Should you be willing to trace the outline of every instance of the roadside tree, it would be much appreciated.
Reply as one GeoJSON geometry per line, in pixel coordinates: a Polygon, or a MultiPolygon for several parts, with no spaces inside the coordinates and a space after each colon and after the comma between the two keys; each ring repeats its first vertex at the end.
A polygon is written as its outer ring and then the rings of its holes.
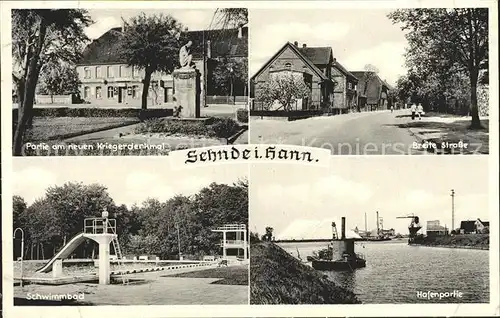
{"type": "Polygon", "coordinates": [[[144,70],[143,87],[141,101],[142,109],[147,109],[147,102],[148,94],[151,82],[151,77],[154,72],[163,72],[168,74],[172,73],[175,68],[179,66],[178,55],[184,35],[187,30],[183,25],[170,15],[165,15],[161,14],[148,16],[144,14],[134,17],[128,21],[124,21],[124,30],[121,34],[122,40],[121,55],[129,65],[144,70]]]}
{"type": "Polygon", "coordinates": [[[17,91],[18,105],[18,118],[13,138],[13,154],[17,156],[21,155],[25,133],[31,122],[33,115],[33,107],[36,87],[38,82],[40,73],[49,62],[59,62],[63,61],[74,63],[79,60],[84,46],[89,39],[84,32],[84,28],[90,25],[92,21],[86,10],[76,9],[12,9],[12,39],[13,71],[12,76],[17,91]]]}
{"type": "Polygon", "coordinates": [[[263,103],[264,109],[269,110],[277,100],[281,105],[278,109],[282,108],[287,111],[292,110],[298,99],[304,99],[309,98],[311,93],[309,88],[302,78],[293,74],[281,74],[281,75],[272,77],[272,79],[262,84],[260,88],[259,93],[256,97],[256,101],[263,103]]]}
{"type": "Polygon", "coordinates": [[[45,67],[40,76],[40,80],[37,89],[38,93],[46,95],[66,95],[64,94],[78,95],[80,82],[74,65],[65,63],[59,63],[51,62],[45,67]]]}
{"type": "Polygon", "coordinates": [[[408,44],[406,55],[406,61],[409,66],[416,70],[418,74],[429,74],[434,73],[445,78],[449,75],[444,72],[456,66],[457,72],[462,71],[468,76],[470,88],[470,110],[471,122],[470,129],[478,129],[482,128],[479,117],[477,94],[478,79],[481,70],[487,68],[488,52],[488,8],[456,8],[454,9],[403,9],[392,12],[388,16],[393,22],[401,24],[401,29],[405,31],[408,44]]]}

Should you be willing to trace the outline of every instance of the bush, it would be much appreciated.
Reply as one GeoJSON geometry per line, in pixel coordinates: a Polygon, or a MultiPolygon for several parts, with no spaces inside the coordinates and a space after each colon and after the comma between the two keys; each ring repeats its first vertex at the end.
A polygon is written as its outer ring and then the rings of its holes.
{"type": "Polygon", "coordinates": [[[226,140],[234,134],[236,133],[239,127],[238,123],[234,120],[230,118],[223,118],[218,120],[212,125],[211,126],[217,137],[221,138],[225,138],[226,140]]]}
{"type": "MultiPolygon", "coordinates": [[[[144,119],[173,116],[173,109],[149,109],[145,110],[133,108],[109,109],[111,108],[83,108],[60,107],[56,108],[33,108],[33,117],[134,117],[144,119]]],[[[18,113],[18,109],[13,109],[13,121],[17,123],[18,113]]]]}
{"type": "Polygon", "coordinates": [[[239,108],[236,113],[236,117],[238,121],[244,123],[248,123],[248,115],[249,117],[248,111],[247,109],[239,108]]]}
{"type": "Polygon", "coordinates": [[[168,120],[162,119],[150,119],[145,121],[136,127],[136,133],[164,133],[173,135],[174,134],[193,135],[200,136],[215,137],[215,132],[202,122],[194,121],[168,120]]]}
{"type": "Polygon", "coordinates": [[[254,232],[250,232],[250,243],[256,243],[260,242],[259,234],[254,232]]]}
{"type": "Polygon", "coordinates": [[[152,119],[146,120],[136,127],[135,133],[165,133],[171,135],[178,134],[192,136],[200,136],[225,138],[226,140],[238,131],[239,127],[238,123],[234,120],[230,118],[212,118],[206,122],[198,121],[190,121],[171,119],[157,119],[152,119]],[[214,122],[211,125],[206,123],[212,121],[214,122]]]}

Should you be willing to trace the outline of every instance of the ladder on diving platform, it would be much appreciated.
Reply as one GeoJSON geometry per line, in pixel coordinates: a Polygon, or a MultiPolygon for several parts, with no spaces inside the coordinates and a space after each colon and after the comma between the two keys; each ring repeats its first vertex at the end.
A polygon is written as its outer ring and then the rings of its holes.
{"type": "Polygon", "coordinates": [[[125,273],[125,263],[123,262],[123,258],[120,246],[117,235],[116,234],[115,228],[108,225],[112,230],[112,233],[116,235],[112,239],[113,250],[114,249],[118,264],[121,269],[120,274],[122,281],[124,285],[128,285],[129,284],[129,280],[125,273]]]}

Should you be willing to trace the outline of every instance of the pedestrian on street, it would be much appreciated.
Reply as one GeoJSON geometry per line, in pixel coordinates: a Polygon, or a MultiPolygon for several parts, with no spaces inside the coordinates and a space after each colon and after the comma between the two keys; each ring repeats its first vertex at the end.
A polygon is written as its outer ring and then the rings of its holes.
{"type": "Polygon", "coordinates": [[[420,102],[417,107],[417,111],[419,119],[420,121],[421,119],[421,117],[423,113],[423,108],[420,102]]]}
{"type": "Polygon", "coordinates": [[[394,110],[394,106],[391,105],[391,109],[390,107],[391,111],[392,114],[394,110]]]}
{"type": "Polygon", "coordinates": [[[415,103],[414,102],[411,106],[411,112],[412,114],[411,117],[413,121],[415,118],[416,108],[417,108],[415,103]]]}

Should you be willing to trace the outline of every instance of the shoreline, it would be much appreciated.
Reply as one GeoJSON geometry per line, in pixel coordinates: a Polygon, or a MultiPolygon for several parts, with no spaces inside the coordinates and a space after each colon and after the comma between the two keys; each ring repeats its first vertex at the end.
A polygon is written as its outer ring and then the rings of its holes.
{"type": "Polygon", "coordinates": [[[273,242],[256,242],[251,244],[250,259],[250,305],[282,305],[305,304],[360,304],[361,302],[353,292],[343,288],[325,277],[325,275],[304,264],[300,261],[273,242]]]}
{"type": "Polygon", "coordinates": [[[486,250],[489,251],[489,247],[473,246],[468,246],[462,245],[464,246],[450,245],[434,245],[416,244],[410,244],[408,245],[413,246],[432,247],[445,248],[464,249],[482,250],[486,250]]]}

